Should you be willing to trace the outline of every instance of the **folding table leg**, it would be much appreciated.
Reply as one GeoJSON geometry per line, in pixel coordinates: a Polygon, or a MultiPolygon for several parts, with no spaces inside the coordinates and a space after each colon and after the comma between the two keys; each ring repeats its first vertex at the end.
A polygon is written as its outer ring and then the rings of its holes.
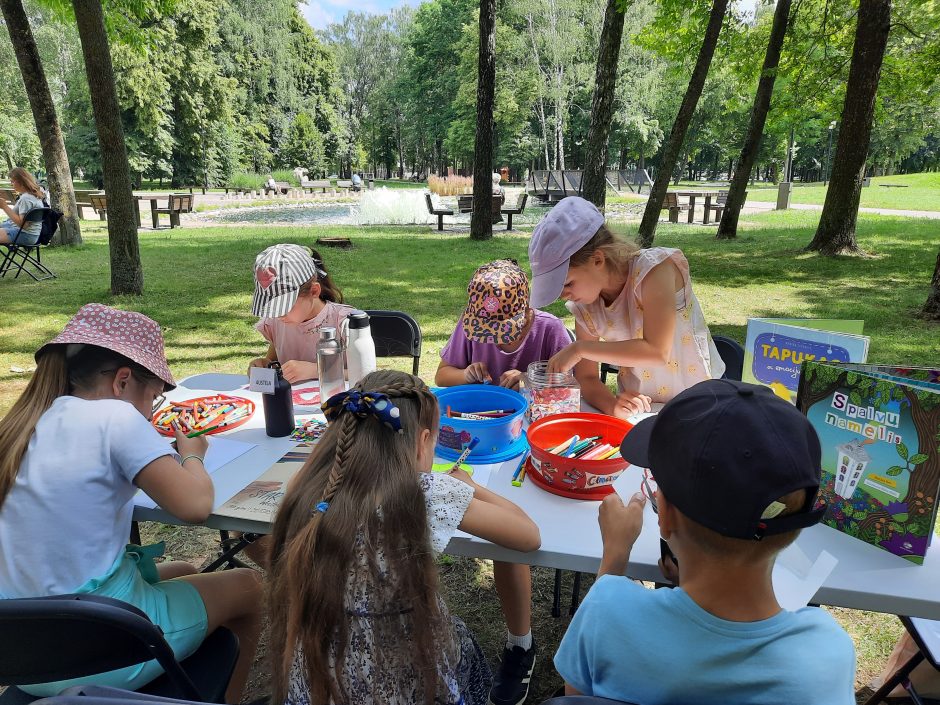
{"type": "Polygon", "coordinates": [[[875,705],[883,701],[892,690],[899,685],[903,685],[917,705],[923,705],[923,702],[918,695],[914,692],[909,679],[910,673],[926,658],[922,652],[918,651],[889,678],[885,682],[869,699],[865,701],[864,705],[875,705]]]}
{"type": "Polygon", "coordinates": [[[581,581],[582,576],[581,572],[576,572],[575,574],[570,607],[569,608],[569,615],[573,616],[577,610],[580,601],[581,581]]]}
{"type": "MultiPolygon", "coordinates": [[[[225,570],[237,567],[250,567],[236,558],[237,554],[260,537],[260,535],[246,532],[230,547],[221,551],[218,557],[201,571],[203,573],[213,572],[223,565],[225,570]]],[[[221,544],[223,547],[230,539],[229,532],[225,530],[220,530],[221,544]]]]}
{"type": "Polygon", "coordinates": [[[554,578],[553,597],[552,616],[556,618],[560,617],[561,613],[560,607],[561,597],[561,582],[562,572],[560,569],[556,569],[554,578]]]}

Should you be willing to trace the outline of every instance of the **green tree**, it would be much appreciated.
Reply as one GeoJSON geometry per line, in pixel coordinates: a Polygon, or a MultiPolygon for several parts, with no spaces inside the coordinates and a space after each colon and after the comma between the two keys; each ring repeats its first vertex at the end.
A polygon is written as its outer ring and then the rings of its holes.
{"type": "Polygon", "coordinates": [[[282,157],[287,165],[305,167],[312,173],[321,173],[325,165],[323,140],[313,120],[308,114],[302,112],[297,114],[288,132],[286,144],[282,152],[282,157]]]}
{"type": "Polygon", "coordinates": [[[480,0],[479,21],[479,38],[477,94],[477,114],[474,146],[473,189],[473,204],[470,234],[472,239],[483,240],[492,238],[492,189],[490,178],[493,167],[493,117],[496,52],[495,40],[496,0],[480,0]]]}

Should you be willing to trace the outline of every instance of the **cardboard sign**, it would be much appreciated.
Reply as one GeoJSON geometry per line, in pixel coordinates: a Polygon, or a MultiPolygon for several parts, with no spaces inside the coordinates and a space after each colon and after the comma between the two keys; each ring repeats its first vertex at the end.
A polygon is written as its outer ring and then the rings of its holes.
{"type": "Polygon", "coordinates": [[[266,394],[274,394],[277,378],[275,370],[270,368],[252,367],[249,372],[249,390],[266,394]]]}

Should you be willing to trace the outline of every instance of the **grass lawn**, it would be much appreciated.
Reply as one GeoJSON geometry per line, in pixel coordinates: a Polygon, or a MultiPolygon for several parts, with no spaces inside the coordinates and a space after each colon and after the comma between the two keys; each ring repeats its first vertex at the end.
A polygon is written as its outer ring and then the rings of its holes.
{"type": "MultiPolygon", "coordinates": [[[[864,207],[907,210],[940,211],[940,172],[876,177],[872,178],[872,186],[862,188],[860,205],[864,207]],[[885,186],[885,184],[902,186],[898,187],[885,186]]],[[[827,188],[822,185],[812,185],[804,186],[794,184],[792,203],[823,205],[827,188]]],[[[748,200],[767,202],[776,202],[777,190],[775,186],[768,188],[749,188],[748,200]]]]}
{"type": "MultiPolygon", "coordinates": [[[[138,299],[113,298],[109,293],[108,249],[104,224],[84,221],[85,244],[79,248],[50,250],[42,255],[60,278],[38,284],[26,279],[0,281],[0,414],[4,413],[26,383],[26,374],[11,372],[10,367],[29,368],[34,350],[57,333],[77,307],[92,300],[139,310],[164,325],[169,363],[178,377],[209,370],[242,373],[248,360],[265,349],[250,312],[253,258],[260,250],[279,241],[313,245],[319,235],[347,235],[355,241],[353,250],[324,250],[325,261],[350,303],[365,308],[405,310],[417,318],[424,333],[421,375],[431,380],[439,355],[464,305],[466,280],[480,263],[506,256],[525,262],[529,234],[499,234],[490,242],[473,242],[463,234],[438,233],[430,228],[276,227],[238,227],[188,228],[139,233],[146,293],[138,299]]],[[[738,241],[717,242],[710,227],[660,224],[656,244],[682,248],[690,260],[696,290],[713,331],[743,341],[748,316],[862,318],[871,341],[870,361],[935,365],[939,326],[916,317],[926,297],[937,251],[937,224],[932,221],[860,215],[858,235],[867,257],[825,259],[800,251],[811,238],[819,213],[790,211],[747,216],[738,241]]],[[[503,626],[492,585],[491,565],[483,561],[442,558],[443,585],[452,608],[475,630],[488,655],[495,659],[501,648],[503,626]]],[[[893,617],[845,610],[832,610],[855,639],[859,658],[857,685],[862,688],[879,671],[901,629],[893,617]]],[[[542,649],[529,702],[538,703],[560,685],[550,661],[568,620],[549,617],[553,570],[534,570],[534,631],[542,649]]],[[[172,556],[199,562],[213,551],[213,532],[152,525],[145,527],[146,539],[167,539],[172,556]]],[[[263,667],[253,680],[253,693],[260,694],[266,685],[263,667]]],[[[564,316],[564,307],[555,303],[549,310],[564,316]]],[[[403,370],[411,366],[405,360],[394,363],[403,370]]],[[[635,230],[636,224],[623,224],[624,232],[635,230]]]]}

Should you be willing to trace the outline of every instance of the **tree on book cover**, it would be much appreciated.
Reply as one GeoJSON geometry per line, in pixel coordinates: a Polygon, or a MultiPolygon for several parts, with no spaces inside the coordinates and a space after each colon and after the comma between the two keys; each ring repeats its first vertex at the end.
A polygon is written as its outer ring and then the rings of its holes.
{"type": "Polygon", "coordinates": [[[822,446],[822,482],[819,499],[828,506],[824,522],[840,531],[921,565],[931,537],[937,511],[937,496],[940,485],[940,389],[936,389],[935,371],[856,365],[838,365],[806,361],[802,368],[797,405],[816,429],[822,446]]]}

